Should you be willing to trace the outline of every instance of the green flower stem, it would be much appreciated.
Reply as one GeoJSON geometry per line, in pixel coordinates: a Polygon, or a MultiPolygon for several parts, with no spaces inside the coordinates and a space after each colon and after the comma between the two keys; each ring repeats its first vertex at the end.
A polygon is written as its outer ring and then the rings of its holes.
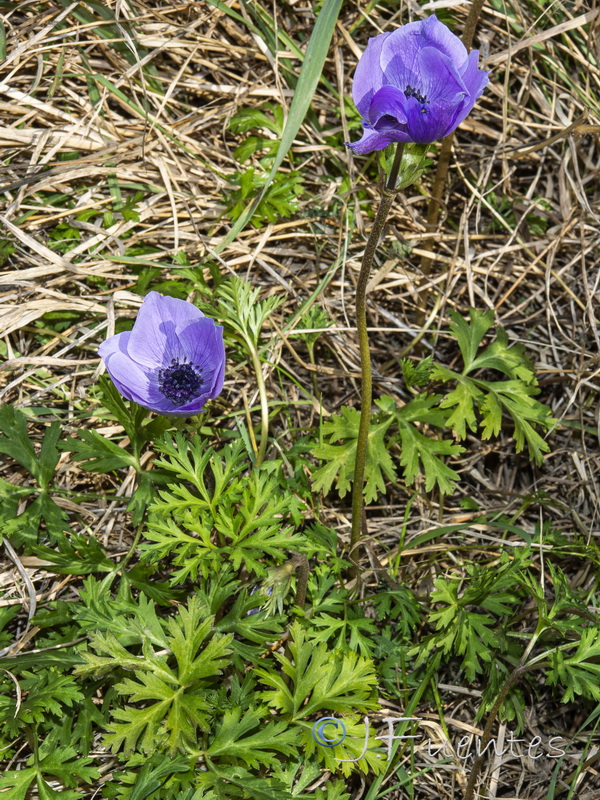
{"type": "Polygon", "coordinates": [[[395,189],[404,148],[404,144],[398,143],[393,163],[387,183],[384,189],[362,260],[356,291],[356,322],[359,341],[361,366],[361,410],[353,483],[352,508],[352,525],[350,547],[350,558],[352,565],[352,576],[358,580],[359,572],[357,550],[361,534],[363,510],[363,494],[365,467],[367,455],[372,399],[372,375],[366,313],[366,292],[373,260],[383,231],[386,219],[395,198],[395,189]]]}
{"type": "Polygon", "coordinates": [[[262,367],[258,352],[255,347],[250,347],[250,353],[253,365],[256,375],[257,386],[260,398],[261,412],[261,425],[259,447],[254,466],[259,467],[262,463],[264,459],[266,451],[268,439],[269,421],[269,415],[268,402],[265,383],[262,371],[262,367]]]}

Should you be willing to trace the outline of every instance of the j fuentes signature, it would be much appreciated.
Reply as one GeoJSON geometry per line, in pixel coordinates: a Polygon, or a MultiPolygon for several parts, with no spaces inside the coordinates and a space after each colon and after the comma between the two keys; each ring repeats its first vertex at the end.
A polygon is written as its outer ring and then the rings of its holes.
{"type": "MultiPolygon", "coordinates": [[[[436,744],[430,739],[426,739],[426,751],[429,756],[456,757],[461,761],[493,750],[496,756],[510,755],[515,758],[523,758],[528,757],[535,760],[543,757],[557,759],[564,755],[566,751],[552,743],[565,741],[561,736],[550,737],[545,744],[540,736],[535,736],[530,741],[515,737],[511,730],[501,746],[496,739],[491,739],[482,750],[480,737],[463,735],[453,750],[451,743],[436,744]],[[513,745],[525,742],[524,752],[515,752],[513,745]]],[[[316,721],[312,728],[313,739],[322,747],[334,747],[342,743],[348,736],[343,720],[335,717],[323,717],[316,721]]],[[[387,733],[377,735],[376,738],[387,742],[387,756],[389,761],[392,755],[393,742],[400,740],[417,740],[422,741],[426,738],[420,734],[395,736],[395,724],[402,722],[421,722],[421,718],[386,717],[382,721],[387,724],[387,733]]],[[[369,738],[369,718],[365,717],[365,734],[362,753],[355,759],[334,759],[341,762],[357,762],[367,753],[369,738]]]]}

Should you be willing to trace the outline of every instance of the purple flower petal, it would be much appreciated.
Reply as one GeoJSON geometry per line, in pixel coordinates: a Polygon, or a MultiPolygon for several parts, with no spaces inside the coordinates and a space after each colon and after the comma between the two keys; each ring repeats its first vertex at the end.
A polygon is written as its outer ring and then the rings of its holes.
{"type": "Polygon", "coordinates": [[[479,52],[474,49],[469,55],[467,60],[462,68],[461,77],[464,84],[469,94],[473,99],[473,105],[477,98],[481,96],[485,87],[489,81],[488,72],[478,69],[478,60],[479,52]]]}
{"type": "Polygon", "coordinates": [[[420,36],[423,41],[422,46],[430,46],[434,47],[446,55],[456,64],[462,64],[467,58],[468,54],[466,49],[460,38],[451,32],[447,26],[439,21],[434,14],[422,21],[421,25],[420,36]]]}
{"type": "Polygon", "coordinates": [[[127,331],[112,336],[100,344],[99,353],[102,359],[106,361],[108,357],[116,353],[122,353],[127,354],[127,347],[129,339],[131,335],[131,331],[127,331]]]}
{"type": "Polygon", "coordinates": [[[409,105],[407,129],[410,137],[410,141],[424,143],[429,143],[445,137],[465,118],[466,112],[461,117],[462,106],[460,101],[456,103],[447,103],[443,101],[439,101],[426,110],[412,98],[413,102],[409,105]]]}
{"type": "Polygon", "coordinates": [[[213,398],[217,396],[221,393],[223,386],[224,382],[225,366],[225,361],[224,359],[219,368],[214,372],[213,377],[213,384],[211,388],[210,393],[213,398]]]}
{"type": "Polygon", "coordinates": [[[385,77],[385,82],[394,85],[403,90],[407,84],[413,85],[418,79],[418,72],[417,61],[419,52],[425,44],[420,34],[423,23],[419,21],[402,26],[391,33],[382,45],[381,52],[380,65],[385,77]]]}
{"type": "Polygon", "coordinates": [[[199,413],[203,410],[205,405],[212,397],[211,393],[206,392],[184,405],[177,408],[175,411],[171,412],[171,415],[180,416],[188,416],[199,413]]]}
{"type": "Polygon", "coordinates": [[[100,346],[99,352],[116,387],[126,398],[164,415],[175,416],[187,416],[201,411],[207,401],[217,396],[223,388],[225,361],[222,329],[190,303],[151,292],[144,301],[132,330],[112,337],[100,346]]]}
{"type": "Polygon", "coordinates": [[[216,326],[212,319],[204,317],[190,323],[178,331],[178,341],[181,352],[184,357],[196,365],[202,370],[214,363],[223,349],[223,330],[221,326],[216,326]]]}
{"type": "Polygon", "coordinates": [[[407,133],[395,129],[377,130],[365,127],[362,138],[358,141],[353,143],[345,143],[357,154],[364,154],[383,149],[390,144],[394,142],[407,142],[411,140],[407,133]]]}
{"type": "Polygon", "coordinates": [[[418,89],[427,99],[428,104],[439,100],[452,101],[458,94],[467,95],[467,90],[455,67],[447,56],[434,48],[427,47],[420,51],[418,58],[419,74],[419,82],[418,89]]]}
{"type": "Polygon", "coordinates": [[[399,83],[393,82],[401,88],[402,80],[406,77],[410,81],[418,71],[417,61],[420,51],[427,47],[432,47],[448,57],[457,67],[467,61],[467,51],[460,39],[433,15],[425,20],[410,23],[392,32],[382,48],[380,65],[387,79],[393,79],[395,75],[400,79],[399,83]],[[403,71],[410,73],[405,75],[403,71]]]}
{"type": "Polygon", "coordinates": [[[352,95],[363,118],[364,133],[360,141],[347,144],[359,155],[382,149],[392,142],[413,142],[430,143],[451,133],[469,113],[488,81],[487,72],[477,69],[478,51],[469,54],[460,39],[432,15],[424,20],[408,24],[390,33],[382,34],[370,40],[356,70],[352,95]]]}
{"type": "Polygon", "coordinates": [[[363,117],[367,117],[371,100],[376,91],[384,85],[383,71],[380,65],[381,50],[386,39],[392,33],[386,33],[370,39],[364,52],[356,68],[353,83],[353,97],[355,105],[363,117]]]}
{"type": "Polygon", "coordinates": [[[407,123],[407,118],[405,108],[407,99],[404,92],[392,86],[384,86],[376,92],[372,99],[369,110],[368,115],[369,122],[374,126],[382,116],[391,116],[400,123],[407,123]]]}
{"type": "Polygon", "coordinates": [[[143,405],[161,401],[161,396],[153,385],[152,372],[141,366],[131,359],[125,348],[131,333],[127,332],[113,337],[103,344],[112,347],[112,340],[119,339],[118,348],[113,348],[111,353],[106,354],[107,347],[101,353],[111,378],[120,392],[128,399],[143,405]]]}
{"type": "Polygon", "coordinates": [[[161,367],[166,365],[174,358],[181,358],[183,354],[179,345],[178,330],[191,322],[204,317],[203,313],[190,303],[175,298],[163,296],[156,292],[150,292],[145,298],[133,328],[128,351],[138,363],[150,367],[161,367]]]}

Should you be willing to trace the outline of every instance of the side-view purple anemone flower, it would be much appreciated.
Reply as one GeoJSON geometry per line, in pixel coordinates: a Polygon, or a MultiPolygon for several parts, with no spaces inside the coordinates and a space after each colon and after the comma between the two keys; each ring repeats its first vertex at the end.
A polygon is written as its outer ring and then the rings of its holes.
{"type": "Polygon", "coordinates": [[[161,295],[153,291],[145,297],[132,330],[112,336],[100,346],[99,353],[115,386],[124,397],[160,414],[168,416],[189,416],[200,412],[208,400],[218,396],[223,387],[225,360],[223,329],[189,302],[161,295]]]}
{"type": "Polygon", "coordinates": [[[478,69],[478,50],[468,53],[461,40],[433,15],[424,20],[407,24],[394,31],[371,38],[356,68],[353,85],[353,100],[363,119],[364,133],[358,142],[348,144],[356,154],[364,154],[381,149],[394,142],[430,143],[449,135],[469,114],[488,81],[488,72],[478,69]]]}

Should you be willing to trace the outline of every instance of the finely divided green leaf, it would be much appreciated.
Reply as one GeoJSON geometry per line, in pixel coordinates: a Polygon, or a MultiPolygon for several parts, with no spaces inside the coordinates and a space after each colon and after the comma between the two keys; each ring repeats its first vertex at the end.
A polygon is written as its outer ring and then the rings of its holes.
{"type": "Polygon", "coordinates": [[[271,705],[290,715],[295,720],[305,719],[320,711],[328,710],[343,713],[354,713],[376,708],[378,704],[371,695],[377,682],[373,662],[352,652],[332,651],[324,644],[315,645],[313,641],[306,641],[304,630],[295,622],[292,628],[292,641],[290,645],[291,659],[283,655],[276,655],[289,679],[289,684],[281,675],[262,669],[256,669],[256,673],[262,677],[262,682],[272,687],[272,691],[264,691],[261,696],[271,705]]]}
{"type": "Polygon", "coordinates": [[[276,766],[279,762],[272,750],[287,756],[296,753],[297,733],[289,728],[287,722],[260,722],[269,716],[267,708],[256,708],[246,709],[243,713],[240,707],[225,711],[220,727],[207,752],[211,758],[222,757],[242,759],[249,768],[257,768],[261,766],[276,766]],[[260,725],[258,730],[251,734],[249,733],[260,725]]]}
{"type": "Polygon", "coordinates": [[[8,455],[15,461],[26,469],[42,487],[42,470],[27,431],[27,421],[25,415],[19,410],[10,405],[5,405],[0,408],[0,431],[4,434],[0,438],[0,453],[8,455]]]}
{"type": "Polygon", "coordinates": [[[122,447],[93,430],[80,429],[76,438],[72,437],[62,442],[62,449],[73,453],[73,460],[80,462],[80,468],[87,471],[94,471],[100,473],[106,473],[120,468],[137,465],[137,460],[122,447]]]}
{"type": "Polygon", "coordinates": [[[550,656],[551,667],[548,673],[548,680],[551,685],[561,684],[565,689],[561,702],[565,703],[574,701],[577,695],[586,697],[596,702],[600,702],[600,630],[595,626],[584,631],[575,652],[568,657],[562,649],[556,649],[550,656]]]}
{"type": "Polygon", "coordinates": [[[399,420],[398,426],[401,443],[400,463],[404,470],[404,475],[407,486],[413,484],[423,470],[425,478],[425,491],[430,491],[437,485],[442,494],[451,494],[454,490],[455,484],[459,479],[459,475],[442,461],[441,456],[456,456],[463,452],[464,448],[449,440],[439,440],[423,434],[415,425],[399,420]]]}
{"type": "MultiPolygon", "coordinates": [[[[311,453],[326,462],[313,473],[313,487],[315,491],[329,492],[334,483],[341,498],[350,490],[354,474],[360,415],[359,410],[343,407],[340,415],[336,414],[322,424],[322,436],[330,440],[312,448],[311,453]]],[[[369,433],[364,489],[366,502],[371,503],[381,494],[385,492],[385,479],[395,480],[396,473],[393,461],[386,447],[385,436],[393,420],[393,416],[388,416],[378,421],[372,420],[369,433]]]]}
{"type": "Polygon", "coordinates": [[[470,322],[464,320],[462,316],[454,310],[450,311],[451,322],[450,329],[456,338],[460,348],[465,368],[464,375],[470,371],[481,343],[488,330],[493,326],[494,314],[490,308],[485,313],[472,308],[469,311],[470,322]]]}

